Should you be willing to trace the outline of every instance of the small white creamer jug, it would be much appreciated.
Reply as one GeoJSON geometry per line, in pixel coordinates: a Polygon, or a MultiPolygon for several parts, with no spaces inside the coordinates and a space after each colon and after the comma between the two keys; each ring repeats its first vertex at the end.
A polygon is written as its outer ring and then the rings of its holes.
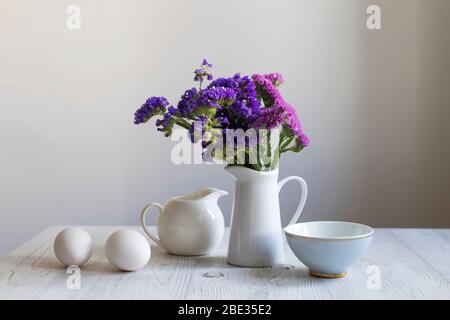
{"type": "Polygon", "coordinates": [[[225,191],[214,188],[205,188],[189,194],[172,198],[163,205],[153,202],[144,207],[141,214],[141,220],[144,230],[153,241],[170,253],[180,255],[203,255],[207,254],[217,246],[222,240],[224,232],[224,220],[223,215],[217,203],[220,197],[229,194],[225,191]],[[157,224],[158,237],[150,232],[145,223],[145,218],[148,210],[153,207],[159,208],[160,214],[157,224]]]}

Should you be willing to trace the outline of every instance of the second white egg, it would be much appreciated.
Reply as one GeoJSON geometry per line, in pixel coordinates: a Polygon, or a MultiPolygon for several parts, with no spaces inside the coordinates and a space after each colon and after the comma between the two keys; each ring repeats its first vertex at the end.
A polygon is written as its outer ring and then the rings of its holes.
{"type": "Polygon", "coordinates": [[[147,240],[138,232],[128,229],[121,229],[111,234],[108,238],[105,245],[105,253],[110,263],[119,269],[125,271],[134,271],[143,268],[149,261],[151,254],[151,249],[147,240]]]}

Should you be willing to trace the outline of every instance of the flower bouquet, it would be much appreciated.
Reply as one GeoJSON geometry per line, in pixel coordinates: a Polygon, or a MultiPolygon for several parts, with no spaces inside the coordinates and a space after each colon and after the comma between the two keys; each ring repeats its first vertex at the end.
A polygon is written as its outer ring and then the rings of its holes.
{"type": "Polygon", "coordinates": [[[170,104],[166,98],[154,96],[147,99],[145,103],[135,112],[134,123],[140,124],[144,123],[157,116],[156,127],[167,136],[171,136],[175,125],[185,129],[191,142],[201,144],[203,161],[212,162],[221,162],[230,165],[239,165],[259,171],[269,171],[278,167],[278,160],[281,154],[289,151],[298,152],[308,145],[309,141],[308,137],[302,132],[300,123],[294,108],[284,100],[277,87],[284,82],[282,75],[277,73],[246,75],[242,76],[238,73],[231,77],[213,79],[211,72],[212,65],[204,59],[201,66],[194,71],[194,81],[198,82],[198,87],[186,90],[175,107],[170,104]]]}

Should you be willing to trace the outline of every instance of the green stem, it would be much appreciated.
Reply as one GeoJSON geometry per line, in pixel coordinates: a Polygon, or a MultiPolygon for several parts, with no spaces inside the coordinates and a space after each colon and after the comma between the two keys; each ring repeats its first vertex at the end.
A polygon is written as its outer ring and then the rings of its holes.
{"type": "Polygon", "coordinates": [[[272,163],[270,169],[273,170],[277,168],[278,166],[280,155],[280,146],[278,146],[275,151],[275,155],[274,155],[272,163]]]}
{"type": "Polygon", "coordinates": [[[294,138],[294,136],[290,136],[292,137],[289,137],[286,141],[281,144],[280,149],[283,150],[285,148],[291,143],[294,138]]]}
{"type": "Polygon", "coordinates": [[[191,129],[191,125],[185,120],[181,118],[179,118],[175,120],[175,123],[180,126],[187,130],[190,130],[191,129]]]}

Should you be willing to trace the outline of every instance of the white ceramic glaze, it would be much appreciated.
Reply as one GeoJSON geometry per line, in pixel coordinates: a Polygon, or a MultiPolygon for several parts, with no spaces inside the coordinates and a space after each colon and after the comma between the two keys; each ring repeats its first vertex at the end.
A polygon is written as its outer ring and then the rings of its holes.
{"type": "Polygon", "coordinates": [[[105,253],[108,260],[112,265],[121,270],[126,271],[135,271],[144,267],[149,261],[151,254],[151,249],[147,240],[144,236],[134,230],[126,229],[121,229],[112,233],[108,238],[105,244],[105,253]]]}
{"type": "Polygon", "coordinates": [[[74,265],[80,266],[87,262],[90,257],[92,253],[92,239],[88,232],[81,228],[76,227],[73,227],[62,230],[56,237],[54,241],[54,251],[55,255],[60,262],[67,266],[74,265]]]}
{"type": "Polygon", "coordinates": [[[262,267],[276,265],[284,262],[283,234],[281,223],[279,200],[279,192],[285,183],[292,180],[299,182],[302,188],[298,207],[291,221],[297,221],[305,204],[307,196],[307,184],[301,177],[291,176],[278,182],[278,169],[271,171],[258,171],[240,166],[229,166],[225,168],[236,180],[227,262],[234,265],[249,267],[262,267]]]}
{"type": "Polygon", "coordinates": [[[330,278],[345,276],[349,268],[367,249],[371,241],[373,233],[373,229],[365,225],[356,223],[335,221],[319,221],[315,222],[310,222],[293,224],[286,227],[285,232],[288,244],[296,256],[303,264],[309,268],[311,275],[330,278]]]}
{"type": "Polygon", "coordinates": [[[166,202],[164,206],[158,203],[153,202],[148,205],[142,210],[141,219],[142,225],[145,231],[154,242],[172,254],[183,255],[202,255],[207,254],[219,244],[223,238],[224,228],[224,222],[223,215],[217,203],[220,197],[229,194],[225,191],[214,188],[207,188],[182,196],[175,197],[166,202]],[[150,232],[146,226],[145,219],[148,210],[153,207],[159,208],[160,214],[157,224],[158,237],[150,232]]]}

